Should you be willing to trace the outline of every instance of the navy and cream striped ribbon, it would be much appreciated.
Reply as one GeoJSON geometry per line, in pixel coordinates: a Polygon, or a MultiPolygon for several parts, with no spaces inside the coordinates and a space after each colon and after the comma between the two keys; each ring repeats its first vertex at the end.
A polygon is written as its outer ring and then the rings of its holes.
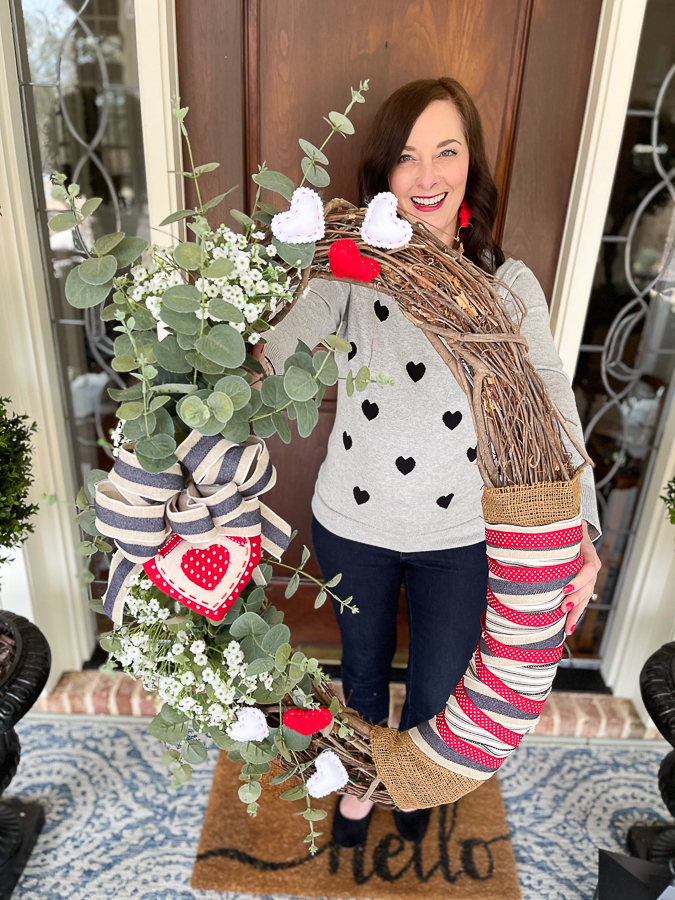
{"type": "Polygon", "coordinates": [[[235,444],[219,436],[204,436],[194,430],[176,450],[176,456],[191,475],[186,484],[179,462],[160,474],[149,473],[142,468],[132,450],[122,449],[107,479],[97,484],[95,497],[96,525],[101,533],[115,540],[118,550],[112,562],[103,610],[116,622],[121,622],[127,583],[146,561],[154,557],[172,532],[192,543],[210,542],[221,535],[248,537],[260,536],[262,548],[279,559],[289,543],[291,530],[285,521],[259,500],[259,495],[271,489],[276,482],[276,472],[263,439],[251,436],[242,444],[235,444]]]}

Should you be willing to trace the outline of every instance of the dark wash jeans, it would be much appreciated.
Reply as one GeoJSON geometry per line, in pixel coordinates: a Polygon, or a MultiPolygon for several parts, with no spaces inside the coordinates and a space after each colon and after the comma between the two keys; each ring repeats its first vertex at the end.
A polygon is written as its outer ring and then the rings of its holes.
{"type": "Polygon", "coordinates": [[[485,542],[447,550],[404,553],[372,546],[335,535],[313,518],[312,535],[315,554],[325,581],[342,572],[342,580],[333,590],[342,599],[352,596],[360,612],[340,611],[339,603],[333,602],[342,638],[342,679],[347,702],[372,724],[386,724],[389,710],[389,673],[396,646],[396,612],[401,583],[405,585],[410,636],[409,657],[406,679],[406,697],[399,728],[405,730],[429,719],[441,711],[464,673],[479,638],[481,618],[486,608],[487,566],[485,542]]]}

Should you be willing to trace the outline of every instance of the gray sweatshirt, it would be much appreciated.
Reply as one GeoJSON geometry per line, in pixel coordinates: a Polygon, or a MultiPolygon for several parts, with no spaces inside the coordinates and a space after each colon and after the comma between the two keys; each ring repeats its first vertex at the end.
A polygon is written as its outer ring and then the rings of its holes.
{"type": "MultiPolygon", "coordinates": [[[[339,382],[336,416],[325,459],[320,468],[312,501],[314,516],[329,531],[349,539],[402,552],[432,551],[468,545],[484,540],[484,522],[481,515],[482,480],[476,462],[476,437],[467,400],[451,373],[421,331],[404,317],[394,300],[370,287],[312,278],[309,289],[275,330],[266,333],[265,354],[277,373],[282,373],[285,360],[293,353],[298,339],[313,348],[323,336],[336,332],[343,319],[341,334],[353,345],[351,354],[336,354],[341,377],[367,364],[374,379],[382,370],[395,378],[395,386],[368,385],[364,392],[348,397],[343,382],[339,382]]],[[[520,331],[528,340],[530,358],[579,441],[582,437],[573,392],[553,342],[545,296],[535,276],[522,262],[510,259],[496,271],[496,277],[512,288],[528,308],[520,331]]],[[[581,506],[592,540],[600,533],[592,470],[587,466],[581,478],[581,506]]],[[[504,288],[496,287],[514,318],[516,313],[504,288]]],[[[581,460],[568,442],[576,465],[581,460]]]]}

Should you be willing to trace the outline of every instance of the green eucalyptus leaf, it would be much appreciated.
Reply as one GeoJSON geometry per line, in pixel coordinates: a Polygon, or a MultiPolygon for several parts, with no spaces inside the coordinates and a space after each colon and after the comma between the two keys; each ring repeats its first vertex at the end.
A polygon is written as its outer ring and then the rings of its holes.
{"type": "Polygon", "coordinates": [[[325,385],[332,385],[336,383],[339,377],[339,370],[332,353],[328,353],[325,351],[317,351],[313,359],[314,367],[320,381],[325,385]]]}
{"type": "Polygon", "coordinates": [[[139,440],[147,437],[147,432],[154,433],[156,422],[156,417],[155,413],[148,413],[147,420],[147,431],[146,428],[146,417],[140,417],[136,419],[124,422],[124,435],[127,440],[139,440]]]}
{"type": "Polygon", "coordinates": [[[51,192],[51,198],[58,201],[62,201],[68,199],[68,194],[65,188],[62,185],[56,184],[52,187],[51,192]]]}
{"type": "Polygon", "coordinates": [[[329,165],[329,160],[321,150],[305,139],[299,138],[299,145],[306,155],[312,159],[324,165],[329,165]]]}
{"type": "Polygon", "coordinates": [[[230,274],[234,267],[234,263],[230,260],[220,257],[215,259],[213,263],[199,271],[201,275],[208,278],[221,278],[230,274]]]}
{"type": "Polygon", "coordinates": [[[117,261],[117,268],[122,269],[132,264],[148,247],[148,242],[144,239],[136,237],[124,237],[122,240],[109,250],[109,253],[115,257],[117,261]]]}
{"type": "Polygon", "coordinates": [[[179,334],[188,335],[195,335],[199,330],[199,321],[193,312],[177,312],[165,305],[162,308],[160,316],[163,322],[179,334]]]}
{"type": "Polygon", "coordinates": [[[177,461],[176,456],[172,454],[171,456],[158,460],[152,457],[147,457],[136,450],[136,458],[144,470],[152,474],[156,474],[169,470],[177,461]]]}
{"type": "Polygon", "coordinates": [[[366,366],[362,366],[357,373],[355,377],[354,384],[357,391],[362,392],[368,385],[370,381],[370,369],[366,366]]]}
{"type": "Polygon", "coordinates": [[[112,287],[112,281],[99,285],[91,285],[82,280],[79,273],[79,267],[70,271],[66,280],[65,289],[66,298],[71,306],[81,309],[91,308],[98,305],[106,299],[112,287]]]}
{"type": "Polygon", "coordinates": [[[293,365],[286,372],[284,376],[284,388],[287,394],[292,400],[300,402],[310,400],[316,393],[318,388],[316,380],[310,373],[305,370],[293,365]]]}
{"type": "Polygon", "coordinates": [[[80,210],[80,215],[85,219],[92,215],[98,208],[102,202],[102,198],[94,197],[85,201],[80,210]]]}
{"type": "Polygon", "coordinates": [[[149,409],[150,411],[154,411],[162,407],[172,399],[169,395],[156,395],[151,401],[149,409]]]}
{"type": "Polygon", "coordinates": [[[207,211],[215,207],[221,203],[223,199],[239,187],[235,185],[227,191],[216,196],[205,202],[201,208],[202,213],[207,211]]]}
{"type": "Polygon", "coordinates": [[[290,639],[290,629],[284,624],[277,624],[271,628],[264,636],[261,643],[264,650],[274,655],[281,646],[287,644],[290,639]]]}
{"type": "Polygon", "coordinates": [[[161,367],[169,372],[176,373],[187,373],[192,371],[192,367],[186,360],[186,353],[180,348],[174,335],[169,335],[154,346],[154,355],[157,362],[161,367]]]}
{"type": "Polygon", "coordinates": [[[260,784],[257,782],[253,781],[241,785],[238,792],[239,799],[246,804],[254,802],[259,798],[262,790],[260,784]]]}
{"type": "Polygon", "coordinates": [[[304,438],[309,437],[312,432],[318,423],[319,417],[318,409],[315,403],[311,400],[304,402],[295,401],[293,405],[295,409],[298,432],[300,436],[304,438]]]}
{"type": "Polygon", "coordinates": [[[230,633],[233,638],[238,640],[249,635],[261,635],[266,634],[269,629],[268,624],[258,614],[251,612],[246,612],[233,622],[230,628],[230,633]]]}
{"type": "Polygon", "coordinates": [[[303,351],[296,351],[284,361],[284,371],[288,371],[291,366],[296,366],[308,372],[313,376],[315,373],[315,368],[313,358],[311,354],[308,354],[303,351]]]}
{"type": "Polygon", "coordinates": [[[202,399],[194,395],[190,395],[181,402],[177,410],[181,419],[191,428],[196,428],[205,424],[209,420],[210,416],[209,409],[202,399]]]}
{"type": "Polygon", "coordinates": [[[346,380],[346,392],[349,397],[353,396],[354,390],[354,377],[352,371],[350,370],[347,375],[346,380]]]}
{"type": "Polygon", "coordinates": [[[99,238],[93,245],[94,251],[100,256],[104,256],[110,254],[113,248],[120,244],[120,243],[125,237],[125,232],[116,232],[114,233],[106,234],[99,238]]]}
{"type": "Polygon", "coordinates": [[[253,661],[247,666],[246,675],[247,678],[267,673],[274,668],[274,660],[269,657],[262,657],[253,661]]]}
{"type": "Polygon", "coordinates": [[[284,376],[276,375],[265,377],[260,388],[260,397],[265,404],[273,409],[279,409],[285,406],[289,402],[289,398],[284,388],[284,376]]]}
{"type": "MultiPolygon", "coordinates": [[[[181,349],[186,351],[190,350],[194,350],[197,341],[200,335],[199,334],[199,330],[193,334],[187,334],[179,332],[176,335],[178,345],[181,349]]],[[[190,313],[185,315],[191,315],[190,313]]]]}
{"type": "Polygon", "coordinates": [[[286,444],[290,444],[292,437],[290,427],[287,418],[281,413],[273,413],[271,419],[280,438],[286,444]]]}
{"type": "Polygon", "coordinates": [[[181,220],[195,215],[195,210],[180,210],[176,212],[171,214],[165,218],[161,221],[159,227],[174,223],[181,220]]]}
{"type": "Polygon", "coordinates": [[[90,285],[103,285],[110,281],[115,274],[117,267],[117,263],[115,257],[111,255],[107,255],[99,258],[94,257],[86,260],[78,267],[78,272],[82,280],[90,285]]]}
{"type": "Polygon", "coordinates": [[[228,375],[218,381],[214,386],[214,391],[226,394],[232,402],[232,406],[234,411],[243,409],[249,401],[251,397],[251,390],[250,386],[245,379],[237,375],[228,375]]]}
{"type": "Polygon", "coordinates": [[[246,440],[250,433],[250,423],[246,420],[243,421],[234,419],[229,421],[226,426],[219,432],[223,437],[235,443],[241,443],[246,440]]]}
{"type": "Polygon", "coordinates": [[[180,268],[192,271],[199,269],[202,262],[202,251],[199,245],[193,242],[184,242],[177,245],[173,251],[173,257],[176,263],[180,268]]]}
{"type": "Polygon", "coordinates": [[[122,404],[117,410],[116,414],[118,418],[127,421],[136,419],[143,414],[144,410],[143,403],[137,402],[128,402],[122,404]]]}
{"type": "Polygon", "coordinates": [[[282,736],[287,747],[290,751],[300,752],[308,748],[312,739],[311,735],[302,735],[297,732],[282,725],[281,730],[282,736]]]}
{"type": "Polygon", "coordinates": [[[120,372],[130,372],[139,368],[139,363],[132,355],[122,355],[113,359],[111,365],[114,370],[120,372]]]}
{"type": "Polygon", "coordinates": [[[299,586],[300,577],[299,573],[295,572],[290,579],[284,593],[284,597],[288,599],[295,594],[299,586]]]}
{"type": "Polygon", "coordinates": [[[236,209],[231,209],[230,214],[237,222],[248,228],[256,226],[254,220],[244,213],[236,209]]]}
{"type": "Polygon", "coordinates": [[[350,120],[343,114],[338,112],[334,111],[330,112],[328,117],[330,121],[342,134],[349,135],[354,134],[354,127],[350,120]]]}
{"type": "Polygon", "coordinates": [[[337,335],[330,334],[324,338],[325,342],[333,349],[343,352],[350,352],[351,346],[349,342],[337,335]]]}
{"type": "Polygon", "coordinates": [[[159,713],[151,722],[149,726],[149,731],[152,736],[167,743],[174,744],[178,744],[186,739],[188,726],[186,721],[171,724],[159,713]]]}
{"type": "Polygon", "coordinates": [[[165,434],[158,434],[138,442],[135,448],[136,452],[140,452],[143,456],[154,459],[164,459],[173,454],[176,448],[176,443],[174,439],[165,434]]]}
{"type": "Polygon", "coordinates": [[[315,251],[315,242],[300,244],[290,244],[276,240],[275,239],[274,244],[281,259],[289,265],[293,266],[297,266],[302,269],[307,268],[313,262],[315,251]]]}
{"type": "Polygon", "coordinates": [[[209,313],[222,321],[240,323],[244,322],[244,316],[242,311],[232,304],[218,297],[210,300],[208,307],[209,313]]]}
{"type": "Polygon", "coordinates": [[[294,190],[295,186],[292,180],[281,173],[268,170],[252,175],[254,182],[262,187],[282,195],[286,200],[290,201],[294,190]]]}
{"type": "Polygon", "coordinates": [[[209,727],[209,735],[220,749],[226,751],[238,750],[241,743],[231,738],[223,731],[215,727],[209,727]]]}
{"type": "Polygon", "coordinates": [[[157,321],[150,311],[142,307],[138,307],[134,312],[134,324],[133,328],[137,331],[146,331],[155,329],[157,325],[157,321]]]}
{"type": "Polygon", "coordinates": [[[204,744],[200,741],[196,739],[187,741],[184,745],[181,752],[185,761],[193,765],[198,765],[204,763],[207,758],[207,750],[204,744]]]}
{"type": "Polygon", "coordinates": [[[261,438],[266,439],[272,436],[276,431],[276,426],[271,415],[269,415],[262,418],[257,418],[252,421],[252,426],[255,434],[261,438]]]}
{"type": "Polygon", "coordinates": [[[58,232],[63,232],[71,229],[77,225],[77,219],[75,215],[72,211],[68,211],[56,215],[49,219],[48,224],[51,231],[58,232]]]}
{"type": "Polygon", "coordinates": [[[327,171],[319,165],[306,157],[301,160],[301,166],[303,173],[308,181],[316,187],[321,188],[326,187],[330,182],[330,177],[327,171]]]}
{"type": "MultiPolygon", "coordinates": [[[[192,367],[198,371],[208,375],[218,375],[222,374],[224,370],[223,366],[212,361],[196,350],[190,350],[186,352],[186,360],[192,367]]],[[[197,345],[201,339],[197,339],[194,344],[197,345]]]]}
{"type": "Polygon", "coordinates": [[[207,404],[215,418],[223,425],[231,418],[234,411],[234,407],[231,399],[225,392],[215,391],[207,398],[207,404]]]}
{"type": "MultiPolygon", "coordinates": [[[[162,294],[162,305],[176,312],[185,313],[193,313],[200,309],[201,305],[201,294],[194,285],[186,284],[171,286],[162,294]]],[[[188,246],[196,246],[193,243],[188,246]]]]}
{"type": "Polygon", "coordinates": [[[321,590],[317,595],[314,602],[314,608],[317,609],[324,605],[328,595],[325,590],[321,590]]]}
{"type": "Polygon", "coordinates": [[[235,368],[241,365],[246,359],[246,346],[241,334],[227,324],[214,326],[207,335],[199,339],[196,343],[196,349],[209,360],[227,368],[235,368]]]}

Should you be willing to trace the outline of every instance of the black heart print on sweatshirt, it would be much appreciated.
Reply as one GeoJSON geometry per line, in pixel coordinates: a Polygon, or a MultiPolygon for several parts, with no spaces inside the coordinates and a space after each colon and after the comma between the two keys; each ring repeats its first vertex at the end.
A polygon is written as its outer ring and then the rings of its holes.
{"type": "Polygon", "coordinates": [[[351,361],[355,356],[357,352],[357,348],[356,344],[352,341],[350,341],[351,350],[349,351],[348,356],[348,360],[351,361]]]}
{"type": "Polygon", "coordinates": [[[445,425],[451,430],[452,430],[458,426],[462,420],[462,415],[461,411],[453,412],[448,411],[443,414],[442,418],[445,425]]]}
{"type": "Polygon", "coordinates": [[[342,440],[343,438],[343,444],[346,451],[350,450],[353,444],[353,440],[351,436],[345,431],[343,431],[342,440]]]}
{"type": "Polygon", "coordinates": [[[439,497],[436,501],[438,506],[444,509],[448,509],[449,506],[454,496],[454,493],[447,494],[449,495],[439,497]]]}
{"type": "Polygon", "coordinates": [[[376,403],[372,403],[367,399],[362,402],[362,410],[367,419],[371,421],[376,418],[379,413],[379,408],[376,403]]]}
{"type": "Polygon", "coordinates": [[[475,462],[477,457],[477,448],[469,448],[466,455],[470,462],[475,462]]]}
{"type": "Polygon", "coordinates": [[[358,486],[353,488],[353,493],[355,500],[358,505],[361,505],[367,502],[370,498],[369,493],[365,490],[360,489],[358,486]]]}
{"type": "Polygon", "coordinates": [[[390,314],[389,308],[382,304],[376,299],[374,303],[374,310],[376,315],[378,319],[382,322],[386,321],[390,314]]]}
{"type": "Polygon", "coordinates": [[[414,383],[419,382],[426,372],[426,368],[423,362],[415,363],[411,361],[406,364],[406,371],[414,383]]]}
{"type": "Polygon", "coordinates": [[[406,475],[413,471],[416,465],[415,459],[411,457],[407,458],[400,456],[396,459],[395,463],[398,470],[404,475],[406,475]]]}

